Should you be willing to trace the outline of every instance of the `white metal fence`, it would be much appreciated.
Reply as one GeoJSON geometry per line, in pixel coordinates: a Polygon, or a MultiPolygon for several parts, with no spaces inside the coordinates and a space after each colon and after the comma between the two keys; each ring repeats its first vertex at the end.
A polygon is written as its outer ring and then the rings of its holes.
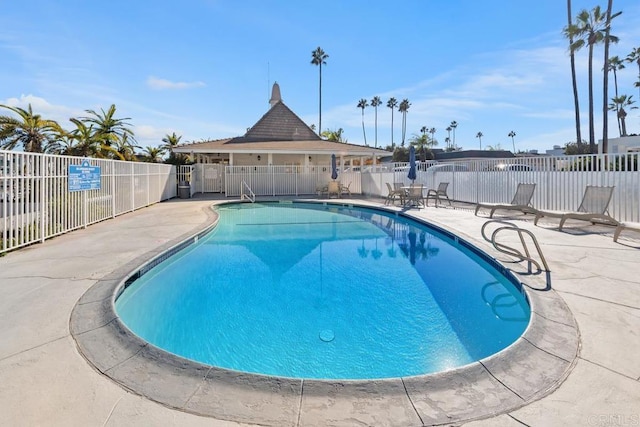
{"type": "Polygon", "coordinates": [[[161,164],[141,163],[96,159],[88,159],[91,166],[100,166],[100,189],[77,191],[69,191],[69,165],[81,165],[84,158],[5,151],[0,151],[0,253],[37,242],[41,242],[48,238],[141,208],[176,196],[176,175],[174,166],[161,164]]]}
{"type": "MultiPolygon", "coordinates": [[[[615,186],[614,193],[609,208],[609,213],[619,221],[640,222],[640,172],[638,166],[640,159],[640,154],[634,153],[620,155],[596,155],[479,160],[433,165],[419,166],[415,182],[423,184],[427,188],[436,188],[440,182],[449,182],[448,194],[453,199],[472,203],[485,202],[511,202],[518,183],[537,183],[532,202],[535,208],[549,210],[576,210],[579,205],[587,185],[606,186],[615,186]]],[[[362,179],[363,194],[385,196],[387,192],[386,183],[401,182],[408,184],[408,165],[403,163],[390,166],[383,170],[378,170],[364,173],[362,179]]]]}

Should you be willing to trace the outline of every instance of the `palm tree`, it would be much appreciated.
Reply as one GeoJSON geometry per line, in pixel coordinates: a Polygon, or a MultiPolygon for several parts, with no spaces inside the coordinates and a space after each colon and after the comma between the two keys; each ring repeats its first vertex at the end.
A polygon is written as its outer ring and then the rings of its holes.
{"type": "MultiPolygon", "coordinates": [[[[625,68],[624,63],[618,56],[612,56],[608,61],[608,69],[613,72],[614,78],[614,84],[615,98],[617,98],[619,94],[618,93],[618,88],[617,71],[625,68]]],[[[621,125],[618,114],[618,123],[619,133],[622,134],[621,125]]]]}
{"type": "Polygon", "coordinates": [[[482,149],[482,143],[481,139],[483,135],[482,132],[478,132],[476,135],[476,136],[479,140],[480,148],[481,151],[482,149]]]}
{"type": "Polygon", "coordinates": [[[117,140],[111,148],[117,152],[119,156],[122,160],[131,161],[137,161],[137,158],[135,154],[135,149],[142,148],[129,141],[128,134],[124,134],[121,139],[117,140]]]}
{"type": "Polygon", "coordinates": [[[451,138],[450,137],[446,137],[445,140],[444,139],[446,145],[445,150],[448,150],[450,146],[451,140],[451,138]]]}
{"type": "MultiPolygon", "coordinates": [[[[409,140],[409,144],[416,147],[416,152],[420,154],[420,159],[423,161],[427,160],[427,153],[430,153],[431,153],[431,148],[437,145],[437,143],[434,139],[430,139],[427,134],[427,128],[421,128],[422,135],[415,135],[409,140]]],[[[430,154],[429,156],[430,160],[433,156],[430,154]]]]}
{"type": "MultiPolygon", "coordinates": [[[[569,40],[569,46],[571,69],[573,91],[576,132],[576,140],[578,145],[581,146],[582,142],[581,131],[579,102],[577,84],[575,65],[575,51],[571,47],[574,42],[572,33],[565,33],[565,35],[569,40]]],[[[572,26],[571,0],[567,0],[568,29],[572,26]]]]}
{"type": "Polygon", "coordinates": [[[93,125],[88,126],[83,122],[76,118],[71,118],[70,121],[77,127],[69,133],[72,140],[76,142],[70,147],[68,147],[68,152],[64,154],[86,157],[96,157],[100,151],[101,145],[99,137],[94,130],[93,125]]]}
{"type": "Polygon", "coordinates": [[[451,129],[452,127],[453,133],[452,146],[455,147],[456,147],[455,131],[458,125],[459,124],[455,121],[452,121],[450,124],[451,129]]]}
{"type": "Polygon", "coordinates": [[[509,138],[510,136],[512,140],[513,150],[514,155],[516,152],[515,143],[514,138],[516,135],[515,131],[511,130],[508,134],[509,138]]]}
{"type": "Polygon", "coordinates": [[[380,97],[376,96],[374,96],[371,101],[370,104],[374,108],[375,114],[375,148],[377,148],[377,107],[382,104],[380,97]]]}
{"type": "Polygon", "coordinates": [[[312,53],[312,57],[311,64],[319,66],[319,119],[318,128],[321,132],[322,128],[321,124],[322,86],[322,65],[326,65],[326,59],[330,56],[325,53],[321,47],[317,47],[312,53]]]}
{"type": "Polygon", "coordinates": [[[436,132],[436,128],[432,127],[433,128],[430,128],[428,132],[432,135],[431,136],[432,141],[435,141],[434,136],[436,132]]]}
{"type": "Polygon", "coordinates": [[[446,147],[447,148],[449,148],[449,144],[451,141],[451,135],[452,127],[450,126],[449,125],[446,129],[446,130],[448,133],[448,135],[446,139],[445,137],[446,147]]]}
{"type": "Polygon", "coordinates": [[[402,139],[401,146],[403,146],[403,148],[405,143],[406,127],[406,116],[411,104],[410,104],[409,100],[405,98],[400,103],[398,107],[398,111],[402,113],[402,139]]]}
{"type": "Polygon", "coordinates": [[[635,62],[637,63],[638,67],[638,79],[634,84],[634,86],[639,88],[639,95],[640,93],[640,47],[635,47],[631,52],[626,58],[625,60],[630,63],[635,62]]]}
{"type": "Polygon", "coordinates": [[[173,132],[171,135],[167,134],[161,139],[164,144],[160,146],[169,154],[169,158],[167,162],[171,164],[182,164],[185,156],[181,154],[175,155],[174,150],[179,144],[182,137],[173,132]]]}
{"type": "MultiPolygon", "coordinates": [[[[624,107],[629,107],[636,102],[631,99],[633,96],[621,95],[615,97],[611,99],[612,103],[608,107],[609,110],[617,112],[617,117],[619,121],[621,126],[621,130],[620,135],[622,137],[627,136],[626,127],[626,123],[625,121],[627,114],[624,107]]],[[[630,107],[633,109],[638,107],[630,107]]]]}
{"type": "Polygon", "coordinates": [[[366,99],[362,98],[363,99],[360,99],[357,105],[358,108],[361,108],[362,112],[362,125],[364,138],[365,146],[367,145],[366,139],[366,135],[364,121],[364,111],[367,106],[368,106],[368,102],[366,99]]]}
{"type": "MultiPolygon", "coordinates": [[[[125,134],[129,138],[134,139],[134,132],[129,128],[130,124],[126,121],[131,118],[115,118],[116,107],[113,103],[107,111],[101,108],[100,113],[93,110],[85,110],[90,116],[79,118],[87,124],[95,125],[95,132],[104,146],[109,147],[114,144],[123,139],[125,134]]],[[[105,150],[105,158],[109,150],[105,150]]]]}
{"type": "Polygon", "coordinates": [[[618,43],[618,38],[610,35],[611,23],[612,19],[621,14],[621,12],[612,15],[612,8],[613,0],[608,0],[608,5],[607,5],[604,35],[604,63],[603,86],[603,103],[602,105],[603,121],[602,153],[606,154],[608,151],[608,106],[607,102],[608,98],[608,75],[610,68],[608,61],[609,61],[609,51],[610,43],[618,43]]]}
{"type": "MultiPolygon", "coordinates": [[[[574,42],[570,44],[570,50],[574,52],[580,50],[583,46],[588,46],[588,64],[589,70],[588,74],[589,94],[589,137],[590,153],[596,153],[595,138],[593,102],[593,49],[595,45],[603,41],[606,35],[605,29],[608,28],[606,14],[602,13],[600,6],[595,6],[592,11],[582,10],[576,18],[577,23],[567,27],[563,31],[567,38],[573,38],[574,42]]],[[[617,37],[609,35],[608,40],[615,43],[618,41],[617,37]]],[[[611,19],[619,14],[617,12],[611,19]]]]}
{"type": "Polygon", "coordinates": [[[50,120],[42,119],[40,115],[34,114],[30,103],[27,110],[22,108],[9,106],[0,104],[0,107],[7,109],[18,115],[18,118],[10,116],[0,116],[0,148],[8,150],[21,146],[25,152],[42,153],[45,147],[59,135],[64,132],[57,122],[50,120]]]}
{"type": "Polygon", "coordinates": [[[321,136],[325,138],[329,141],[336,142],[346,143],[348,141],[345,139],[343,139],[343,132],[344,132],[343,128],[339,128],[336,130],[332,130],[328,129],[322,132],[321,136]]]}
{"type": "Polygon", "coordinates": [[[162,162],[162,156],[165,151],[162,147],[156,147],[146,146],[143,150],[142,154],[145,160],[145,161],[149,162],[158,163],[162,162]]]}
{"type": "Polygon", "coordinates": [[[386,106],[391,109],[391,145],[392,149],[395,148],[394,141],[394,133],[393,128],[394,122],[393,117],[394,119],[394,110],[395,108],[398,104],[397,100],[393,97],[391,97],[387,102],[386,106]]]}

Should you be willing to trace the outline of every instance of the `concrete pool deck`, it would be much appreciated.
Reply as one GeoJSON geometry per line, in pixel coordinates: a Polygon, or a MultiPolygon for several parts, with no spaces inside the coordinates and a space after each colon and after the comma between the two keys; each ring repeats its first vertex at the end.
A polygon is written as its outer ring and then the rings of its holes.
{"type": "MultiPolygon", "coordinates": [[[[258,420],[241,419],[245,424],[226,420],[234,417],[208,418],[172,409],[142,397],[122,387],[90,365],[80,352],[70,331],[70,314],[82,296],[99,281],[117,280],[124,271],[130,271],[180,238],[185,238],[211,219],[206,210],[212,199],[197,198],[188,200],[173,200],[138,211],[0,257],[0,318],[3,326],[0,335],[0,422],[9,425],[218,425],[222,426],[264,424],[258,420]]],[[[503,415],[468,423],[472,426],[494,425],[632,425],[640,423],[640,279],[640,235],[628,233],[617,244],[612,241],[613,228],[576,223],[561,233],[543,224],[541,228],[519,219],[515,223],[534,232],[550,265],[552,287],[569,307],[580,333],[580,351],[567,370],[568,377],[553,391],[503,415]]],[[[405,414],[389,412],[384,401],[368,408],[357,398],[350,400],[317,400],[308,412],[292,414],[293,425],[413,425],[430,424],[429,418],[403,418],[405,414]],[[333,410],[345,415],[342,420],[322,417],[333,410]]],[[[474,216],[470,209],[431,208],[413,209],[410,214],[426,219],[472,241],[480,241],[480,228],[487,218],[474,216]]],[[[461,424],[465,422],[437,418],[439,424],[461,424]]],[[[442,398],[455,404],[457,392],[442,398]]],[[[362,201],[380,206],[383,201],[362,201]]],[[[480,249],[491,250],[490,245],[484,244],[480,249]]],[[[305,390],[312,397],[314,390],[305,390]]]]}

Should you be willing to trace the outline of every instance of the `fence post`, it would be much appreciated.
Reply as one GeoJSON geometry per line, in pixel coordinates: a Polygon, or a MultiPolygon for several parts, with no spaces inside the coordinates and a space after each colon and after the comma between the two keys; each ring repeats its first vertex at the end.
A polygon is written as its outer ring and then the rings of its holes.
{"type": "Polygon", "coordinates": [[[40,172],[39,176],[40,184],[40,193],[39,197],[40,201],[40,230],[41,236],[40,242],[44,243],[47,234],[46,231],[47,218],[46,217],[47,211],[46,204],[47,206],[46,199],[47,195],[46,188],[46,171],[45,167],[46,163],[46,158],[43,154],[40,159],[40,172]]]}
{"type": "Polygon", "coordinates": [[[130,197],[131,207],[130,211],[134,212],[135,208],[135,171],[134,164],[132,161],[130,171],[131,184],[130,187],[131,195],[130,197]]]}
{"type": "Polygon", "coordinates": [[[116,176],[115,178],[116,172],[116,163],[115,159],[110,161],[111,167],[111,176],[110,180],[111,184],[112,202],[112,218],[116,218],[116,202],[117,198],[116,185],[116,176]]]}

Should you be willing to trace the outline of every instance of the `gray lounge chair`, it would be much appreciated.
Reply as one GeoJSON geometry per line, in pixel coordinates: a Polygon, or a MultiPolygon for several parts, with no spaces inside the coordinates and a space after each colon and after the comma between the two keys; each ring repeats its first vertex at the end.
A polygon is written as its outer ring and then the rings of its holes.
{"type": "Polygon", "coordinates": [[[608,206],[612,198],[614,187],[587,186],[580,205],[576,211],[537,211],[533,224],[537,224],[540,218],[545,217],[549,217],[560,218],[559,229],[561,231],[566,221],[570,219],[589,221],[593,224],[598,223],[602,223],[616,226],[621,224],[609,215],[608,210],[608,206]]]}
{"type": "Polygon", "coordinates": [[[440,182],[437,189],[429,189],[425,198],[425,203],[427,206],[430,199],[434,200],[434,203],[436,206],[441,203],[445,198],[451,207],[451,201],[447,194],[447,190],[449,183],[447,182],[440,182]]]}
{"type": "Polygon", "coordinates": [[[623,222],[618,224],[614,233],[613,240],[615,242],[617,242],[620,235],[623,230],[632,230],[638,232],[640,232],[640,223],[634,222],[623,222]]]}
{"type": "Polygon", "coordinates": [[[391,204],[391,205],[395,204],[395,201],[397,197],[402,205],[403,203],[404,205],[404,198],[405,194],[404,190],[400,190],[392,188],[390,184],[386,182],[386,185],[388,189],[388,194],[385,200],[385,205],[391,204]]]}
{"type": "Polygon", "coordinates": [[[489,209],[490,211],[489,217],[492,218],[496,210],[516,210],[527,214],[529,213],[534,214],[538,213],[536,209],[531,206],[531,201],[536,185],[535,183],[531,184],[525,183],[519,183],[515,194],[510,204],[502,203],[478,203],[475,210],[475,215],[478,216],[478,211],[482,208],[489,209]]]}

